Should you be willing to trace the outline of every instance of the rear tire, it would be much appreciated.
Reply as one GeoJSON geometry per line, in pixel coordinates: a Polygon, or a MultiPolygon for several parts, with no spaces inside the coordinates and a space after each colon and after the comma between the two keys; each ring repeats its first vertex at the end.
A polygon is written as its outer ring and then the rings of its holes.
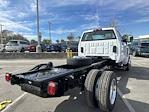
{"type": "Polygon", "coordinates": [[[93,108],[94,107],[98,107],[97,102],[95,96],[95,85],[97,80],[100,75],[100,71],[97,69],[92,69],[87,75],[85,82],[85,96],[88,106],[93,108]]]}
{"type": "Polygon", "coordinates": [[[117,84],[116,77],[113,71],[104,71],[101,76],[98,80],[96,84],[95,90],[96,92],[96,99],[101,112],[109,112],[113,110],[116,100],[117,94],[117,84]]]}

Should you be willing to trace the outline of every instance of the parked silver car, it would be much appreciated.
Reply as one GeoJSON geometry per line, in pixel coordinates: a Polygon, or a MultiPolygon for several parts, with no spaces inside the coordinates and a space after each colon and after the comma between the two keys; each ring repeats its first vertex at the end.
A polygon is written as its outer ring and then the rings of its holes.
{"type": "Polygon", "coordinates": [[[22,52],[26,51],[29,45],[29,42],[22,40],[12,40],[8,42],[5,47],[5,51],[8,52],[22,52]]]}

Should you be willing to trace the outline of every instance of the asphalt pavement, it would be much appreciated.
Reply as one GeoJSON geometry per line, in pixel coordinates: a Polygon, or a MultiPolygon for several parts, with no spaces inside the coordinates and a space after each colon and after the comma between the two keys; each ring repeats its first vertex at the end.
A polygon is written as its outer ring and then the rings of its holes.
{"type": "MultiPolygon", "coordinates": [[[[24,72],[28,70],[32,67],[38,64],[45,63],[52,61],[55,65],[61,65],[67,62],[65,61],[67,60],[60,60],[54,59],[56,60],[0,60],[0,102],[7,99],[10,99],[14,102],[6,107],[2,112],[99,112],[99,110],[97,109],[92,109],[87,106],[86,103],[84,96],[84,93],[80,93],[78,88],[75,88],[66,92],[64,96],[60,97],[52,98],[41,98],[31,94],[21,91],[19,86],[15,85],[13,86],[4,80],[4,74],[7,72],[15,73],[24,72]]],[[[115,107],[113,111],[114,112],[149,112],[149,94],[148,96],[149,90],[149,58],[141,57],[133,57],[132,60],[132,67],[130,71],[128,72],[121,71],[117,71],[116,73],[118,77],[118,96],[115,107]]]]}

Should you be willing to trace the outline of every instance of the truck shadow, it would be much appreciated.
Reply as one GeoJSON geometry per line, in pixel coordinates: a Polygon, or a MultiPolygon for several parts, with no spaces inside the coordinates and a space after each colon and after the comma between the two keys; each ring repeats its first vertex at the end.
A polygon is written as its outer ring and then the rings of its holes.
{"type": "Polygon", "coordinates": [[[60,104],[58,105],[54,112],[97,112],[100,110],[96,109],[93,109],[88,107],[86,103],[86,100],[84,96],[84,92],[81,93],[81,95],[78,88],[74,88],[76,89],[73,89],[65,93],[67,94],[64,95],[70,95],[69,99],[64,101],[60,104]]]}
{"type": "Polygon", "coordinates": [[[129,72],[121,71],[116,71],[117,77],[121,77],[119,81],[118,79],[118,85],[121,90],[123,93],[123,94],[127,94],[131,92],[130,91],[127,87],[128,82],[129,78],[131,81],[131,79],[142,80],[149,80],[149,68],[142,67],[132,66],[129,72]]]}
{"type": "MultiPolygon", "coordinates": [[[[131,83],[133,82],[131,82],[132,78],[134,81],[134,79],[138,81],[138,82],[134,84],[136,84],[141,85],[137,83],[139,83],[139,80],[144,80],[148,81],[149,79],[149,68],[145,67],[132,66],[129,72],[122,71],[118,71],[116,72],[117,76],[117,77],[121,77],[121,79],[119,81],[118,86],[121,91],[123,95],[131,93],[131,91],[128,87],[127,84],[128,86],[128,80],[130,84],[131,83]]],[[[149,104],[142,102],[136,101],[128,99],[126,100],[132,105],[136,112],[148,112],[149,108],[149,104]]],[[[148,88],[145,88],[145,84],[143,88],[146,89],[148,88]]],[[[139,85],[138,88],[140,87],[139,85]]],[[[137,100],[137,98],[135,99],[137,100]]],[[[144,101],[146,101],[145,99],[144,101]]]]}
{"type": "MultiPolygon", "coordinates": [[[[89,108],[87,105],[86,100],[83,92],[81,95],[78,88],[77,88],[74,89],[70,90],[65,94],[66,96],[69,95],[69,98],[57,106],[54,112],[99,112],[99,111],[98,107],[97,109],[89,108]]],[[[138,80],[149,80],[149,76],[148,72],[149,72],[148,68],[132,67],[130,71],[129,72],[117,71],[116,73],[118,77],[122,77],[121,78],[118,85],[123,94],[127,94],[131,92],[131,90],[127,88],[127,85],[129,78],[134,78],[138,80]],[[141,74],[142,73],[144,74],[141,74]]],[[[149,108],[149,104],[137,101],[127,99],[130,104],[134,107],[136,112],[148,112],[149,108]]],[[[127,107],[122,100],[122,99],[118,94],[118,96],[115,107],[113,111],[114,112],[127,112],[129,111],[127,107]]]]}

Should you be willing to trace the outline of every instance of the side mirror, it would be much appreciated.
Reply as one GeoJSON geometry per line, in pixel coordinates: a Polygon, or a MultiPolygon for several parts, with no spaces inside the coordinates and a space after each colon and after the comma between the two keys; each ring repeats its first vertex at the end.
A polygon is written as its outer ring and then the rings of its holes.
{"type": "Polygon", "coordinates": [[[130,36],[129,39],[131,43],[133,40],[133,36],[130,36]]]}
{"type": "Polygon", "coordinates": [[[128,42],[127,41],[128,36],[127,35],[123,35],[122,37],[122,41],[124,42],[128,42]]]}
{"type": "Polygon", "coordinates": [[[132,42],[133,40],[133,36],[125,35],[123,35],[122,38],[123,42],[132,42]]]}

